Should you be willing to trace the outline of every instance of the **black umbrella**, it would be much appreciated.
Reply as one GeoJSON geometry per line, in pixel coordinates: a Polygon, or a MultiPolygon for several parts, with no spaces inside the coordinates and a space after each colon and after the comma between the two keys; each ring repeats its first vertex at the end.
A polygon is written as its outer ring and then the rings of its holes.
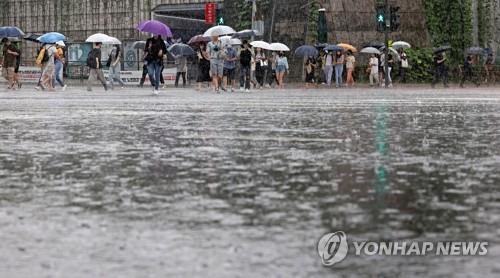
{"type": "Polygon", "coordinates": [[[441,53],[447,51],[449,51],[453,48],[450,46],[442,46],[440,47],[435,49],[434,54],[436,54],[441,53]]]}
{"type": "Polygon", "coordinates": [[[295,55],[301,57],[313,57],[317,56],[319,52],[315,47],[308,45],[304,45],[299,47],[295,50],[295,55]]]}
{"type": "Polygon", "coordinates": [[[328,43],[316,43],[314,46],[318,49],[323,49],[329,45],[328,43]]]}
{"type": "Polygon", "coordinates": [[[168,51],[174,56],[188,56],[195,55],[196,53],[190,46],[182,43],[176,43],[168,47],[168,51]]]}
{"type": "Polygon", "coordinates": [[[133,49],[141,49],[141,50],[145,48],[146,42],[147,41],[138,41],[134,42],[132,46],[133,46],[133,49]]]}

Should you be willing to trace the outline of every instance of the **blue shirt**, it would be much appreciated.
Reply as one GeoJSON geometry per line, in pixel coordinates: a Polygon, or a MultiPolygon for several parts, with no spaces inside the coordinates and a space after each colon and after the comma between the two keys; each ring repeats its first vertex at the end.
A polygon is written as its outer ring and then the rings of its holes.
{"type": "Polygon", "coordinates": [[[237,58],[237,53],[235,49],[231,46],[229,46],[226,50],[226,58],[224,62],[224,68],[231,69],[235,69],[236,67],[236,60],[232,61],[228,61],[228,59],[232,59],[237,58]]]}

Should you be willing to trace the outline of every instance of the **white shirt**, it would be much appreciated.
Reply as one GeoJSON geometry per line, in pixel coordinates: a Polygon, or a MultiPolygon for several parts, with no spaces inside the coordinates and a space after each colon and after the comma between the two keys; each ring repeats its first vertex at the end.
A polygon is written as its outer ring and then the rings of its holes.
{"type": "Polygon", "coordinates": [[[379,62],[378,58],[374,57],[369,59],[371,60],[369,61],[371,68],[371,73],[374,74],[379,72],[379,66],[378,68],[379,62]]]}

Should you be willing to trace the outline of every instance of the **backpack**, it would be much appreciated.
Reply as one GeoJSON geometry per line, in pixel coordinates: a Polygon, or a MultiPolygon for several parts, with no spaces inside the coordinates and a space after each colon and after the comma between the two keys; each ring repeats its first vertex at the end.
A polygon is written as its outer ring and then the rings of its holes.
{"type": "Polygon", "coordinates": [[[47,52],[45,47],[42,47],[39,51],[37,55],[36,62],[37,65],[41,65],[45,63],[49,60],[49,56],[47,52]]]}
{"type": "Polygon", "coordinates": [[[94,49],[89,52],[86,63],[87,63],[87,66],[94,69],[97,68],[96,58],[98,58],[96,49],[94,49]]]}

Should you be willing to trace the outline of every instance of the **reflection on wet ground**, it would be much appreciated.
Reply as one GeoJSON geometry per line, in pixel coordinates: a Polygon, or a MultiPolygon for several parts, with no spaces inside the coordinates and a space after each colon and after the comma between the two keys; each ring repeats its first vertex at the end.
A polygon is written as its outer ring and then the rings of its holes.
{"type": "Polygon", "coordinates": [[[157,98],[131,90],[121,93],[87,94],[76,90],[65,94],[0,93],[0,267],[6,277],[31,277],[36,272],[42,277],[262,277],[414,277],[499,276],[500,196],[500,94],[492,90],[454,91],[409,90],[384,92],[363,90],[260,92],[250,94],[218,95],[191,91],[169,92],[157,98]],[[317,241],[325,232],[344,230],[350,238],[377,240],[392,239],[437,240],[481,240],[490,242],[489,255],[485,257],[349,257],[333,269],[322,267],[316,249],[317,241]]]}

